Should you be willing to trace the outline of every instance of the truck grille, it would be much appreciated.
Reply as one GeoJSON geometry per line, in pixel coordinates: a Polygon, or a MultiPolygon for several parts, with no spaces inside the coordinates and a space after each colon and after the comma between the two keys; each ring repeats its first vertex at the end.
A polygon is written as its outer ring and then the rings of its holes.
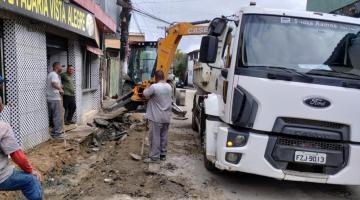
{"type": "Polygon", "coordinates": [[[284,122],[291,124],[308,125],[318,127],[329,128],[336,129],[340,129],[344,127],[345,125],[337,123],[332,122],[320,121],[304,119],[292,118],[281,118],[285,121],[284,122]]]}
{"type": "Polygon", "coordinates": [[[318,141],[314,141],[295,139],[289,138],[279,137],[277,141],[277,144],[280,145],[287,146],[304,148],[319,149],[326,150],[339,151],[343,151],[344,147],[344,145],[342,144],[327,142],[318,141]]]}

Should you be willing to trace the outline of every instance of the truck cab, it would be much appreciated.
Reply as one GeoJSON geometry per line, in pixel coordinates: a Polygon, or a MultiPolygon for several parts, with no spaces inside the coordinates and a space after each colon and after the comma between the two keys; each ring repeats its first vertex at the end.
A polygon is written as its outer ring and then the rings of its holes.
{"type": "Polygon", "coordinates": [[[200,56],[201,67],[194,69],[194,82],[198,90],[194,98],[193,117],[193,128],[200,132],[204,148],[204,160],[206,168],[250,173],[285,180],[348,185],[360,185],[360,125],[359,121],[360,109],[358,102],[360,98],[360,22],[354,18],[321,13],[305,12],[248,7],[240,10],[234,19],[218,18],[213,20],[209,28],[209,35],[203,37],[201,45],[200,56]]]}

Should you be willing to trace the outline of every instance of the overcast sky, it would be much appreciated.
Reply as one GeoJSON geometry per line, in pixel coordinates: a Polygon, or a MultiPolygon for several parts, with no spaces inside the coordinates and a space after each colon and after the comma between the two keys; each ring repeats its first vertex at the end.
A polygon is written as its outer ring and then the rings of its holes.
{"type": "MultiPolygon", "coordinates": [[[[210,20],[221,15],[228,16],[237,12],[241,7],[249,5],[250,1],[256,1],[258,6],[262,7],[287,9],[296,10],[306,10],[306,0],[132,0],[133,6],[146,12],[154,15],[169,22],[174,22],[197,21],[209,19],[210,20]]],[[[133,13],[130,29],[131,32],[144,32],[147,41],[154,40],[155,41],[164,36],[164,30],[160,29],[167,24],[133,13]]],[[[187,52],[198,49],[201,37],[187,36],[181,42],[179,47],[182,51],[187,52]]]]}

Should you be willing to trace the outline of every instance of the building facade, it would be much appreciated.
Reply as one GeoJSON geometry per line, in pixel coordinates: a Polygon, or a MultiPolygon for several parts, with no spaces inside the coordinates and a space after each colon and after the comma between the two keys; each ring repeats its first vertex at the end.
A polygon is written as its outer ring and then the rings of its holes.
{"type": "Polygon", "coordinates": [[[348,16],[355,17],[360,17],[360,0],[308,0],[307,5],[307,10],[309,11],[322,12],[327,13],[331,13],[348,16]]]}
{"type": "Polygon", "coordinates": [[[196,51],[189,52],[187,55],[187,70],[186,83],[189,86],[193,86],[193,72],[194,66],[198,64],[199,62],[199,57],[200,51],[198,50],[194,50],[196,51]]]}
{"type": "Polygon", "coordinates": [[[77,108],[74,118],[78,124],[83,123],[89,113],[96,112],[100,106],[100,89],[99,72],[102,53],[101,46],[101,35],[107,32],[114,32],[115,23],[96,16],[101,14],[92,12],[81,4],[82,1],[43,0],[39,1],[23,1],[5,0],[0,2],[0,73],[8,81],[1,90],[1,97],[5,105],[5,109],[0,115],[0,119],[10,123],[19,142],[24,149],[29,149],[49,139],[49,123],[46,96],[45,92],[47,75],[51,70],[53,62],[59,62],[65,66],[71,65],[75,66],[76,71],[74,76],[77,108]]]}

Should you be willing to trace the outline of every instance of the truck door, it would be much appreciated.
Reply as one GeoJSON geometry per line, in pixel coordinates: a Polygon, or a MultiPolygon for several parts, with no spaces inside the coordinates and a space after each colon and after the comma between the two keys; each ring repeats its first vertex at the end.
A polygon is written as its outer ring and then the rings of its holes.
{"type": "Polygon", "coordinates": [[[232,77],[234,76],[230,76],[229,72],[231,64],[231,57],[232,59],[231,50],[233,36],[232,33],[232,28],[229,28],[227,32],[224,45],[221,56],[223,64],[224,67],[221,70],[221,72],[215,83],[216,90],[217,95],[221,96],[222,102],[222,103],[218,102],[224,106],[219,106],[224,110],[220,110],[221,114],[221,118],[223,118],[223,120],[226,120],[226,114],[225,109],[230,102],[227,102],[227,98],[229,89],[229,82],[232,77]]]}

